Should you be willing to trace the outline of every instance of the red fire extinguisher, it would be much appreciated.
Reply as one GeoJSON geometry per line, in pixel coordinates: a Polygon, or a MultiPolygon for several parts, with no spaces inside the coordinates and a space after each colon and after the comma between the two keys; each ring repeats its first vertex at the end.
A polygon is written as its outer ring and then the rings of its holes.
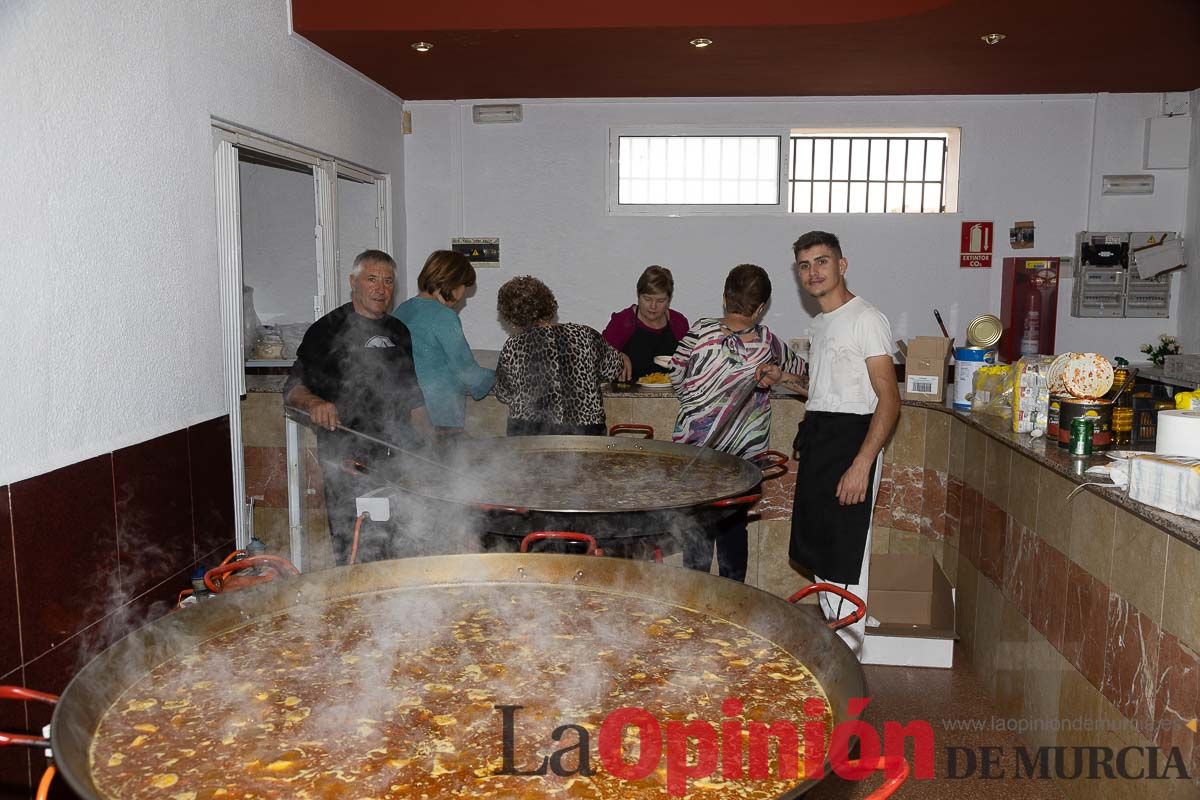
{"type": "Polygon", "coordinates": [[[1041,293],[1038,289],[1038,281],[1035,275],[1030,275],[1022,291],[1024,311],[1019,349],[1019,356],[1036,355],[1040,353],[1042,303],[1041,293]]]}

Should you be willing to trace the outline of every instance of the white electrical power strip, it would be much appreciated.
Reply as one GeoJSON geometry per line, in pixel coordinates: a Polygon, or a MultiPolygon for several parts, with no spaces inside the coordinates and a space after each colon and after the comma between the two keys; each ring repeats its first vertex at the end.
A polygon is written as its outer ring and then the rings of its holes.
{"type": "Polygon", "coordinates": [[[360,516],[365,513],[369,515],[369,519],[374,522],[381,522],[389,520],[390,516],[390,505],[388,497],[380,497],[366,496],[356,498],[356,515],[360,516]]]}

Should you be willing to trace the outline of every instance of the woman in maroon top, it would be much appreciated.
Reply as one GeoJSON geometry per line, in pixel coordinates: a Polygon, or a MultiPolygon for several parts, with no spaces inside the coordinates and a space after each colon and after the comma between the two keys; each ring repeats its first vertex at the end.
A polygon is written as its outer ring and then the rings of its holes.
{"type": "Polygon", "coordinates": [[[690,326],[686,317],[670,308],[674,285],[671,271],[663,266],[653,265],[646,268],[637,282],[637,303],[612,315],[609,323],[603,332],[603,336],[614,348],[628,356],[632,364],[632,381],[651,373],[666,371],[652,362],[656,356],[671,356],[690,326]]]}

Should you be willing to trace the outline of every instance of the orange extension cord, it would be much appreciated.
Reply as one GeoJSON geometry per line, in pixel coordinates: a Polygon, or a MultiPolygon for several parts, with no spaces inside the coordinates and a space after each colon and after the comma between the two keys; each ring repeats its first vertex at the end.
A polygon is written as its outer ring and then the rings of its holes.
{"type": "Polygon", "coordinates": [[[35,800],[47,800],[51,783],[53,778],[56,773],[56,767],[52,764],[48,765],[39,783],[35,797],[35,800]]]}
{"type": "Polygon", "coordinates": [[[356,561],[362,523],[370,516],[365,511],[356,518],[349,561],[349,565],[354,565],[356,561]]]}

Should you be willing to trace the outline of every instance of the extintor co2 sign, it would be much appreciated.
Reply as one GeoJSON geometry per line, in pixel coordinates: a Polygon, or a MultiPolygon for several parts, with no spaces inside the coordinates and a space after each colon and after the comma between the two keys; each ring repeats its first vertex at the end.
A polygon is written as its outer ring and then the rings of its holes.
{"type": "Polygon", "coordinates": [[[992,259],[993,237],[993,222],[975,221],[963,221],[961,225],[960,268],[990,268],[992,259]]]}

